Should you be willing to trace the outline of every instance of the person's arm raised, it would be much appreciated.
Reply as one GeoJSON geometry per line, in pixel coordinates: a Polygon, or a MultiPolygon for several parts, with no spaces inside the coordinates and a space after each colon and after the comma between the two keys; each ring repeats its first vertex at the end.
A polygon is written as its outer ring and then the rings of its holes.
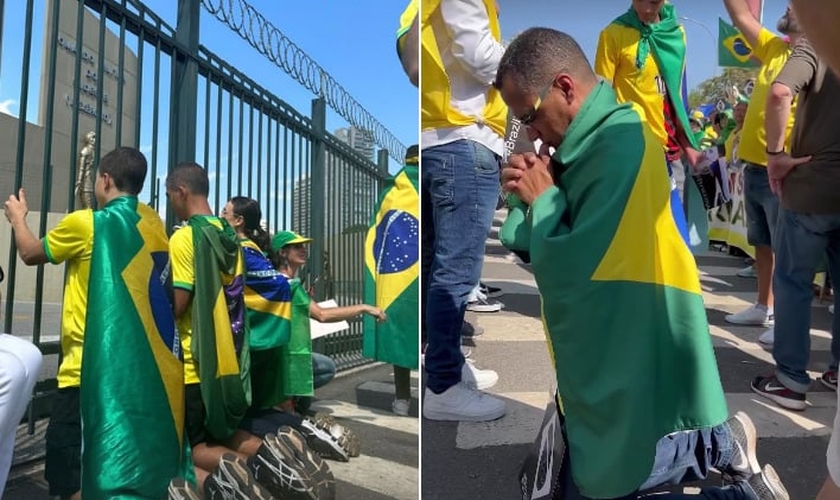
{"type": "Polygon", "coordinates": [[[742,33],[749,45],[755,49],[759,40],[759,36],[763,27],[757,18],[754,16],[745,0],[724,0],[724,4],[729,15],[735,27],[742,33]]]}

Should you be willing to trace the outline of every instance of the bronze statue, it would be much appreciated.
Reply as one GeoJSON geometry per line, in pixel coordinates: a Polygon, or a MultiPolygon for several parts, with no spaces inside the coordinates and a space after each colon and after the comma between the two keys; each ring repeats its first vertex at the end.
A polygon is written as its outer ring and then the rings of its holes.
{"type": "Polygon", "coordinates": [[[91,131],[86,134],[84,140],[84,144],[79,153],[77,168],[77,180],[75,190],[77,205],[85,209],[94,207],[94,182],[93,173],[96,133],[91,131]]]}

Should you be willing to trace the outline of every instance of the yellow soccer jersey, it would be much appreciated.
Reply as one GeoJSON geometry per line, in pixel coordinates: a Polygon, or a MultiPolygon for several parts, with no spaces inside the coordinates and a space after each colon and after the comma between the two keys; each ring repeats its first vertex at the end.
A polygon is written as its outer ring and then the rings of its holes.
{"type": "MultiPolygon", "coordinates": [[[[770,88],[774,80],[785,64],[791,52],[788,43],[765,28],[762,28],[753,54],[763,63],[758,73],[745,118],[739,148],[739,157],[744,161],[763,166],[767,165],[765,119],[766,103],[770,88]]],[[[796,100],[794,100],[786,130],[786,147],[789,151],[791,135],[795,118],[796,100]]]]}
{"type": "Polygon", "coordinates": [[[636,58],[640,37],[639,32],[633,28],[611,24],[601,32],[595,58],[595,72],[612,85],[620,102],[635,102],[643,111],[643,116],[664,148],[667,144],[668,140],[664,116],[664,101],[666,94],[666,87],[653,55],[649,54],[642,69],[636,67],[636,58]]]}
{"type": "Polygon", "coordinates": [[[61,339],[62,361],[58,371],[57,380],[59,388],[76,387],[80,386],[80,377],[87,306],[87,299],[94,230],[92,209],[72,212],[60,221],[56,227],[48,232],[43,241],[44,250],[49,262],[56,264],[67,262],[67,271],[64,290],[61,330],[61,339]]]}
{"type": "Polygon", "coordinates": [[[402,14],[401,14],[399,22],[399,28],[396,33],[398,53],[401,53],[404,41],[404,36],[411,26],[411,25],[418,13],[418,0],[411,0],[402,14]]]}

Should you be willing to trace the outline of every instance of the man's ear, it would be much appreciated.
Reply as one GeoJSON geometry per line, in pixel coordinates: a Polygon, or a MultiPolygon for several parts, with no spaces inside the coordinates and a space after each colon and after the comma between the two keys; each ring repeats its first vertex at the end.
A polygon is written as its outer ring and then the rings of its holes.
{"type": "Polygon", "coordinates": [[[574,101],[576,90],[576,83],[570,74],[560,73],[555,78],[554,85],[560,89],[563,93],[565,99],[569,105],[574,101]]]}

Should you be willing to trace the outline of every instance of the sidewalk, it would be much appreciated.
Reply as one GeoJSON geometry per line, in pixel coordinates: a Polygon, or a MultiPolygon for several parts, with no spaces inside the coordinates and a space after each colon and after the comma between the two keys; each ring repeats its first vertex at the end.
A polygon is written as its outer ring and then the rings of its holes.
{"type": "MultiPolygon", "coordinates": [[[[506,307],[499,313],[470,314],[467,318],[485,329],[484,335],[476,338],[472,356],[478,367],[497,370],[500,381],[489,392],[505,400],[508,414],[500,420],[486,423],[452,423],[423,420],[423,500],[465,500],[475,498],[519,498],[518,471],[536,436],[555,379],[540,318],[540,305],[537,287],[530,269],[500,245],[496,233],[506,213],[502,211],[496,213],[493,231],[487,245],[482,278],[486,284],[502,288],[504,295],[498,298],[506,307]]],[[[698,257],[705,300],[717,360],[730,411],[744,410],[753,418],[759,434],[758,455],[761,463],[773,463],[794,500],[814,498],[825,477],[825,452],[835,413],[836,396],[814,381],[808,399],[812,406],[802,413],[786,411],[751,392],[749,384],[753,377],[773,370],[773,356],[756,342],[763,328],[732,326],[724,321],[724,315],[740,310],[754,300],[756,281],[737,277],[736,272],[745,266],[742,259],[716,253],[698,257]]],[[[813,313],[811,375],[815,378],[829,365],[830,316],[827,305],[814,302],[813,313]]],[[[720,484],[720,477],[712,476],[707,484],[720,484]]],[[[606,314],[610,304],[603,304],[606,314]]]]}
{"type": "MultiPolygon", "coordinates": [[[[362,454],[346,463],[327,461],[336,479],[336,500],[417,500],[419,466],[418,465],[417,372],[412,372],[411,417],[398,417],[391,412],[390,405],[394,395],[393,372],[391,365],[375,364],[339,374],[336,379],[317,391],[313,409],[333,414],[339,422],[353,430],[360,437],[362,454]]],[[[37,422],[34,436],[28,436],[26,426],[19,427],[13,466],[6,489],[0,496],[5,500],[51,500],[43,475],[44,438],[47,420],[37,422]]]]}

